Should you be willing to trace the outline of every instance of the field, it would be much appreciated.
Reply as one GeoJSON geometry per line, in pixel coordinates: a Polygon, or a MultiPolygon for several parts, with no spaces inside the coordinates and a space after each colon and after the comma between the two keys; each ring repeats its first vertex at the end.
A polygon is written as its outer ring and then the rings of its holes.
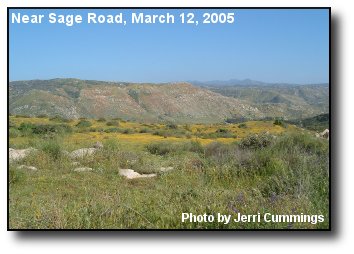
{"type": "Polygon", "coordinates": [[[10,116],[9,145],[12,149],[36,148],[37,152],[10,163],[9,176],[10,200],[9,215],[10,229],[50,229],[54,228],[71,229],[230,229],[327,229],[329,225],[328,215],[329,203],[329,151],[327,140],[315,137],[313,132],[278,121],[251,121],[235,124],[201,124],[179,125],[172,123],[143,123],[124,121],[120,119],[87,119],[69,120],[61,118],[10,116]],[[326,220],[322,223],[229,223],[181,223],[182,212],[197,214],[254,214],[268,212],[274,214],[322,214],[326,220]],[[104,146],[94,154],[75,159],[67,155],[76,149],[92,147],[98,141],[104,146]],[[153,178],[127,179],[119,174],[119,169],[131,169],[142,174],[158,174],[153,178]],[[74,172],[78,166],[92,168],[90,172],[74,172]],[[39,170],[20,169],[21,165],[32,166],[39,170]],[[174,168],[168,172],[162,172],[161,168],[174,168]]]}

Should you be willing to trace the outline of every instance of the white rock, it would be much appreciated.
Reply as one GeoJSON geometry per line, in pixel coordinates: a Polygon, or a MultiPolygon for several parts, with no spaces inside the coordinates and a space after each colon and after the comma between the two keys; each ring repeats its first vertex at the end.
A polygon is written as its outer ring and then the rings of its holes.
{"type": "Polygon", "coordinates": [[[19,169],[23,169],[28,170],[35,171],[39,170],[37,168],[33,166],[21,165],[17,167],[19,169]]]}
{"type": "Polygon", "coordinates": [[[9,151],[9,158],[10,162],[15,161],[22,159],[23,159],[29,155],[31,153],[38,151],[37,149],[33,148],[22,149],[18,149],[18,150],[10,148],[9,151]]]}
{"type": "Polygon", "coordinates": [[[322,138],[329,139],[329,131],[330,130],[326,129],[324,131],[320,133],[320,135],[322,138]]]}
{"type": "Polygon", "coordinates": [[[155,177],[158,175],[156,174],[152,173],[154,174],[142,174],[141,173],[140,178],[148,178],[155,177]]]}
{"type": "Polygon", "coordinates": [[[131,169],[119,169],[119,174],[126,177],[128,179],[145,178],[154,177],[158,175],[154,174],[140,174],[131,169]]]}
{"type": "Polygon", "coordinates": [[[103,148],[103,144],[101,142],[97,141],[94,145],[93,148],[95,148],[99,149],[103,148]]]}
{"type": "Polygon", "coordinates": [[[171,171],[175,168],[171,167],[161,167],[160,170],[160,172],[166,172],[171,171]]]}
{"type": "Polygon", "coordinates": [[[93,171],[93,169],[88,167],[78,167],[80,168],[75,168],[74,171],[77,172],[84,172],[93,171]]]}
{"type": "Polygon", "coordinates": [[[89,156],[95,153],[97,149],[95,148],[80,148],[82,149],[73,150],[75,151],[71,152],[69,156],[74,159],[77,158],[82,158],[86,156],[89,156]]]}

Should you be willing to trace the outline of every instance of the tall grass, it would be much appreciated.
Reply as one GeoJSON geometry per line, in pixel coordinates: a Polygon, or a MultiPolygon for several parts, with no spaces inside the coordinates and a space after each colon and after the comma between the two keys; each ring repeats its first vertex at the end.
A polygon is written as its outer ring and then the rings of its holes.
{"type": "Polygon", "coordinates": [[[97,228],[116,228],[215,229],[244,228],[248,229],[277,228],[283,229],[294,228],[328,228],[329,196],[329,156],[328,141],[315,138],[306,134],[292,134],[266,138],[261,135],[249,137],[239,142],[227,144],[217,142],[204,146],[197,142],[173,142],[163,141],[142,146],[127,146],[114,139],[104,141],[104,148],[91,157],[76,160],[80,165],[94,168],[92,172],[74,173],[72,161],[63,151],[68,150],[59,139],[42,140],[34,146],[41,151],[10,167],[10,228],[39,228],[43,229],[56,228],[97,228]],[[311,224],[295,223],[290,225],[286,223],[233,223],[226,225],[218,223],[181,223],[181,212],[217,214],[221,213],[234,215],[238,212],[245,214],[254,214],[266,212],[277,214],[323,214],[327,220],[323,223],[315,225],[311,224]],[[130,168],[142,173],[158,173],[156,178],[129,180],[125,179],[117,173],[119,168],[130,168]],[[18,164],[36,166],[39,170],[34,173],[15,169],[18,164]],[[174,167],[172,172],[160,173],[160,167],[174,167]]]}

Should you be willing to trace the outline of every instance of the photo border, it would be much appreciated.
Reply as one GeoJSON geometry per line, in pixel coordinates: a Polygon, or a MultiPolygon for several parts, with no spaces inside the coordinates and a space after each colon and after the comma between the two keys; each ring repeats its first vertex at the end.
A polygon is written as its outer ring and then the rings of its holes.
{"type": "Polygon", "coordinates": [[[110,9],[115,10],[119,9],[124,10],[130,9],[134,10],[138,9],[161,10],[174,10],[178,9],[182,10],[189,9],[223,9],[227,10],[252,9],[260,10],[265,9],[283,10],[292,9],[309,9],[328,10],[328,26],[329,37],[328,35],[329,45],[328,51],[329,67],[328,79],[329,87],[329,126],[330,134],[332,131],[332,106],[331,95],[332,73],[331,75],[332,67],[331,65],[332,61],[332,47],[331,43],[332,27],[332,22],[331,7],[7,7],[7,88],[7,231],[85,231],[93,231],[97,232],[102,231],[121,231],[125,232],[140,231],[208,231],[237,232],[248,231],[255,232],[264,231],[268,232],[273,231],[289,232],[310,231],[315,232],[332,231],[332,153],[332,137],[329,138],[329,209],[328,211],[329,229],[286,229],[288,228],[280,229],[138,229],[140,228],[132,229],[127,228],[117,229],[32,229],[28,228],[18,229],[14,229],[10,228],[9,210],[10,206],[9,180],[9,168],[10,164],[9,155],[9,117],[10,113],[9,106],[9,85],[10,81],[9,62],[9,38],[10,34],[9,17],[10,10],[22,9],[25,10],[41,10],[46,9],[51,10],[55,9],[60,10],[70,9],[75,10],[82,10],[86,9],[91,10],[95,10],[110,9]]]}

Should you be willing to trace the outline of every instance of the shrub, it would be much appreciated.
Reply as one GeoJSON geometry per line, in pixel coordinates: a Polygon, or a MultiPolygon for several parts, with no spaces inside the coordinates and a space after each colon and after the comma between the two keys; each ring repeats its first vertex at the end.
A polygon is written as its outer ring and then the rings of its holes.
{"type": "Polygon", "coordinates": [[[176,129],[179,127],[177,125],[173,123],[170,123],[165,126],[168,127],[170,129],[176,129]]]}
{"type": "Polygon", "coordinates": [[[55,134],[53,133],[60,134],[73,132],[71,126],[65,124],[55,125],[49,124],[46,124],[42,125],[36,125],[32,128],[32,132],[35,134],[41,134],[39,135],[50,134],[55,134]]]}
{"type": "Polygon", "coordinates": [[[238,125],[238,128],[247,128],[247,125],[244,123],[242,123],[238,125]]]}
{"type": "Polygon", "coordinates": [[[151,143],[146,146],[147,150],[152,154],[160,155],[164,155],[169,153],[172,152],[172,144],[169,142],[160,142],[158,143],[151,143]]]}
{"type": "Polygon", "coordinates": [[[10,168],[9,173],[9,184],[14,184],[18,183],[22,181],[26,178],[26,175],[24,171],[22,170],[17,170],[10,168]]]}
{"type": "Polygon", "coordinates": [[[62,148],[60,144],[55,140],[51,140],[44,142],[41,147],[41,150],[48,154],[52,159],[57,160],[61,157],[62,153],[62,148]]]}
{"type": "Polygon", "coordinates": [[[252,134],[254,135],[249,135],[249,136],[241,140],[240,144],[238,145],[243,149],[261,149],[267,147],[272,144],[272,138],[270,135],[266,134],[252,134]]]}
{"type": "Polygon", "coordinates": [[[104,118],[100,118],[96,121],[99,122],[105,122],[107,120],[104,118]]]}
{"type": "Polygon", "coordinates": [[[49,119],[49,120],[53,121],[62,122],[69,122],[72,120],[59,116],[55,116],[49,119]]]}
{"type": "Polygon", "coordinates": [[[89,121],[85,120],[81,120],[77,123],[79,124],[76,124],[76,127],[82,128],[87,127],[91,127],[92,125],[93,124],[89,121]]]}
{"type": "Polygon", "coordinates": [[[109,151],[115,151],[119,150],[119,145],[120,147],[118,140],[116,139],[109,139],[104,142],[104,150],[109,151]]]}
{"type": "Polygon", "coordinates": [[[174,143],[167,141],[163,141],[165,142],[151,143],[146,146],[146,147],[149,152],[153,154],[160,155],[165,155],[171,153],[189,152],[202,153],[204,152],[204,149],[200,143],[195,141],[174,143]]]}
{"type": "Polygon", "coordinates": [[[240,118],[228,118],[224,121],[227,123],[235,124],[236,123],[241,123],[246,121],[249,120],[243,117],[238,117],[240,118]]]}
{"type": "Polygon", "coordinates": [[[124,129],[122,133],[125,134],[131,134],[135,132],[131,129],[124,129]]]}
{"type": "Polygon", "coordinates": [[[35,126],[34,124],[30,123],[21,123],[18,129],[19,130],[23,132],[32,132],[32,130],[35,126]]]}
{"type": "Polygon", "coordinates": [[[119,126],[119,122],[117,121],[110,121],[105,124],[108,126],[119,126]]]}
{"type": "Polygon", "coordinates": [[[279,118],[278,119],[274,119],[276,120],[272,123],[275,125],[278,125],[283,127],[287,127],[287,125],[284,121],[283,119],[279,118]]]}
{"type": "Polygon", "coordinates": [[[207,157],[216,156],[220,156],[227,151],[228,147],[227,145],[219,142],[213,142],[209,144],[205,147],[205,154],[207,157]]]}
{"type": "Polygon", "coordinates": [[[115,133],[120,132],[122,131],[118,128],[107,128],[109,129],[105,129],[104,132],[109,133],[115,133]]]}
{"type": "Polygon", "coordinates": [[[10,128],[9,131],[9,137],[11,138],[15,138],[19,136],[20,136],[21,132],[20,134],[20,131],[14,128],[10,128]]]}

